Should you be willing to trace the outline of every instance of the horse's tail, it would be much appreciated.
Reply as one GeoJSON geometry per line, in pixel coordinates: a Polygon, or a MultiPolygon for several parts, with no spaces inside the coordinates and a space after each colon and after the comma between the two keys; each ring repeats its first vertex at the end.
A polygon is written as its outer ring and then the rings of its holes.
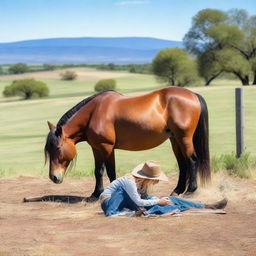
{"type": "Polygon", "coordinates": [[[201,95],[197,94],[196,94],[200,102],[201,108],[201,112],[198,124],[195,132],[193,138],[193,143],[197,158],[197,173],[199,174],[202,185],[204,185],[208,182],[210,181],[211,177],[210,158],[209,147],[209,131],[208,116],[208,112],[207,105],[204,99],[201,95]]]}

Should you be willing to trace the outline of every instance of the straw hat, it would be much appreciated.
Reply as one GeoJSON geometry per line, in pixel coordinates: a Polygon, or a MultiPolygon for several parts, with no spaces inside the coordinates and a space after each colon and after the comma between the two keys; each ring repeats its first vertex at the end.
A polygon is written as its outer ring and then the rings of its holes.
{"type": "Polygon", "coordinates": [[[159,164],[160,163],[158,163],[154,161],[147,161],[147,162],[139,164],[139,165],[135,167],[132,171],[132,175],[139,178],[149,179],[156,180],[168,181],[168,180],[167,176],[163,173],[159,164]]]}

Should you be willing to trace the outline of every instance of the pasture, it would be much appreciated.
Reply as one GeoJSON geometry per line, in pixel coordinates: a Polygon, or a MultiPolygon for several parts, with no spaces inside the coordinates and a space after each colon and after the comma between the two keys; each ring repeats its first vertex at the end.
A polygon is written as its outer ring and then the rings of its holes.
{"type": "MultiPolygon", "coordinates": [[[[150,256],[161,255],[165,256],[174,255],[224,255],[255,255],[256,230],[255,225],[256,198],[255,193],[256,181],[252,179],[243,179],[228,176],[223,171],[213,174],[212,184],[205,188],[199,188],[195,193],[185,198],[204,203],[211,203],[224,197],[228,197],[227,215],[196,215],[177,217],[160,217],[155,219],[147,218],[104,217],[98,203],[87,204],[81,201],[77,203],[54,201],[23,203],[22,198],[52,195],[60,195],[82,197],[90,195],[93,190],[95,180],[92,175],[94,162],[90,147],[85,143],[78,144],[78,156],[76,168],[68,173],[69,178],[60,185],[53,184],[48,178],[48,166],[44,166],[43,148],[48,131],[47,120],[56,123],[67,110],[86,97],[94,93],[93,88],[98,79],[116,78],[118,91],[124,94],[140,94],[161,87],[153,76],[116,72],[101,71],[85,68],[74,69],[78,75],[78,81],[61,81],[59,75],[61,71],[41,72],[30,74],[0,77],[0,91],[14,79],[32,76],[47,83],[50,89],[50,98],[21,101],[23,100],[0,98],[1,129],[0,134],[0,227],[0,256],[39,256],[126,255],[146,255],[150,256]]],[[[239,82],[230,80],[217,80],[209,87],[196,87],[190,89],[203,95],[208,105],[210,121],[210,150],[212,156],[235,151],[235,131],[234,88],[240,86],[239,82]]],[[[149,151],[131,152],[118,150],[116,154],[117,176],[123,175],[140,162],[150,159],[159,161],[169,177],[169,182],[160,182],[154,191],[157,196],[169,194],[174,187],[178,178],[177,167],[169,141],[149,151]]],[[[256,156],[256,134],[255,123],[256,109],[255,104],[256,92],[254,87],[245,87],[245,139],[246,151],[256,156]]],[[[103,182],[107,185],[108,181],[106,177],[103,182]]]]}
{"type": "MultiPolygon", "coordinates": [[[[75,71],[78,75],[78,79],[74,81],[61,81],[59,75],[62,71],[58,70],[49,72],[42,72],[27,74],[7,76],[2,76],[0,82],[0,91],[13,80],[26,77],[32,77],[44,81],[50,89],[50,97],[43,99],[37,99],[25,101],[0,97],[1,129],[0,137],[1,145],[0,152],[1,156],[0,163],[0,175],[7,176],[27,173],[27,174],[47,176],[47,167],[44,167],[44,162],[43,149],[46,136],[48,132],[47,120],[56,123],[65,112],[84,98],[94,93],[93,89],[96,82],[101,79],[108,78],[116,78],[118,91],[126,95],[139,94],[164,86],[157,82],[154,76],[148,75],[133,74],[124,72],[119,72],[99,71],[94,69],[84,68],[76,68],[75,71]]],[[[235,113],[234,88],[240,86],[239,81],[227,80],[217,80],[209,87],[195,87],[190,89],[201,94],[205,98],[208,105],[210,126],[210,150],[212,156],[226,153],[235,152],[235,113]]],[[[139,162],[149,159],[154,159],[159,161],[167,174],[177,168],[173,153],[169,141],[152,150],[136,152],[120,151],[116,151],[116,158],[118,174],[124,173],[128,171],[139,162]]],[[[256,148],[256,132],[254,126],[254,118],[256,115],[255,101],[256,93],[254,86],[244,87],[245,91],[245,139],[246,151],[255,156],[256,148]]],[[[68,174],[72,176],[87,176],[92,174],[94,164],[91,150],[87,143],[80,143],[78,146],[78,156],[75,170],[68,174]]]]}

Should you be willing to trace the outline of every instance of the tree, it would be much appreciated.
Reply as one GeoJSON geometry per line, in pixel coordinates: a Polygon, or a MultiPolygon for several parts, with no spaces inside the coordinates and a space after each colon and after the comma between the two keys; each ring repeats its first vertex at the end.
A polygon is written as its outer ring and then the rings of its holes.
{"type": "Polygon", "coordinates": [[[192,19],[192,25],[188,32],[184,35],[183,41],[185,45],[187,50],[196,55],[201,54],[208,50],[212,50],[216,47],[214,47],[214,43],[208,34],[208,29],[216,25],[221,24],[222,24],[227,20],[228,16],[227,14],[221,11],[212,9],[206,9],[199,11],[192,19]]]}
{"type": "Polygon", "coordinates": [[[25,99],[29,99],[33,97],[45,97],[49,95],[49,90],[46,84],[40,81],[39,81],[32,79],[22,79],[18,80],[14,80],[11,85],[5,87],[3,94],[5,97],[20,96],[24,98],[25,99]]]}
{"type": "Polygon", "coordinates": [[[228,12],[224,12],[217,10],[205,9],[198,12],[198,13],[192,20],[192,25],[190,29],[183,39],[186,47],[189,51],[197,56],[199,64],[198,67],[205,70],[199,70],[199,73],[205,77],[207,66],[212,72],[208,72],[208,77],[206,80],[208,83],[218,76],[215,75],[222,72],[230,72],[236,75],[240,80],[243,85],[248,85],[249,81],[250,73],[253,72],[254,76],[253,84],[256,83],[256,70],[254,70],[251,59],[253,59],[256,55],[256,16],[249,17],[248,13],[244,10],[233,9],[228,12]],[[214,56],[214,63],[206,63],[206,59],[210,56],[214,56]],[[235,62],[239,66],[230,66],[231,62],[235,62]],[[228,55],[227,67],[225,62],[219,62],[227,59],[228,55]],[[244,70],[243,65],[246,65],[247,71],[244,70]],[[222,52],[226,56],[219,56],[222,52]],[[215,58],[217,54],[219,58],[215,58]],[[240,69],[239,73],[236,69],[240,69]],[[223,70],[219,69],[221,66],[223,70]],[[230,56],[231,52],[233,56],[230,56]]]}
{"type": "Polygon", "coordinates": [[[245,85],[249,85],[250,65],[250,64],[244,57],[238,54],[237,54],[235,50],[230,48],[225,48],[216,52],[216,57],[220,66],[221,66],[222,70],[223,70],[227,72],[232,73],[238,77],[244,86],[245,85]]]}
{"type": "Polygon", "coordinates": [[[115,90],[116,88],[116,81],[113,79],[101,79],[103,80],[99,80],[96,84],[95,83],[94,90],[98,92],[110,90],[115,90]]]}
{"type": "Polygon", "coordinates": [[[205,82],[205,85],[208,86],[211,82],[213,80],[217,77],[224,71],[222,67],[218,61],[216,56],[216,52],[214,51],[209,50],[199,55],[197,60],[198,62],[198,71],[200,76],[204,78],[205,82]]]}
{"type": "Polygon", "coordinates": [[[50,71],[54,70],[55,68],[55,66],[51,64],[46,64],[48,63],[44,64],[43,65],[43,70],[50,71]]]}
{"type": "Polygon", "coordinates": [[[67,70],[66,71],[60,74],[62,80],[75,80],[77,78],[77,74],[73,71],[67,70]]]}
{"type": "Polygon", "coordinates": [[[198,78],[196,70],[196,66],[193,60],[189,59],[188,55],[185,50],[178,48],[167,48],[169,49],[164,49],[160,51],[154,59],[152,65],[153,73],[161,80],[168,83],[168,85],[186,86],[198,81],[198,78]]]}
{"type": "Polygon", "coordinates": [[[8,70],[9,70],[10,73],[17,74],[26,73],[24,72],[28,71],[28,66],[26,64],[22,63],[16,63],[18,64],[14,64],[10,66],[8,70]]]}

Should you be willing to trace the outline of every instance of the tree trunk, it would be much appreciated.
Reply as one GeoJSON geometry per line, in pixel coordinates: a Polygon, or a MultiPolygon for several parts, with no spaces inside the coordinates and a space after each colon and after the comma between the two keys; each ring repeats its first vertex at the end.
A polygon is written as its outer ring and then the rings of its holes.
{"type": "Polygon", "coordinates": [[[244,78],[245,79],[244,82],[246,82],[242,85],[249,85],[249,76],[247,74],[244,78]]]}
{"type": "Polygon", "coordinates": [[[169,81],[169,86],[175,86],[175,80],[172,78],[170,78],[169,81]]]}
{"type": "Polygon", "coordinates": [[[32,93],[30,92],[25,92],[25,99],[30,99],[32,97],[32,93]]]}
{"type": "Polygon", "coordinates": [[[252,85],[256,85],[256,70],[254,73],[254,79],[252,85]]]}
{"type": "Polygon", "coordinates": [[[222,71],[214,75],[207,80],[206,81],[205,87],[206,86],[210,85],[210,84],[212,81],[213,80],[219,76],[222,72],[222,71]]]}
{"type": "Polygon", "coordinates": [[[249,76],[247,75],[243,77],[240,73],[236,72],[233,72],[240,80],[243,86],[245,86],[249,85],[249,76]]]}

